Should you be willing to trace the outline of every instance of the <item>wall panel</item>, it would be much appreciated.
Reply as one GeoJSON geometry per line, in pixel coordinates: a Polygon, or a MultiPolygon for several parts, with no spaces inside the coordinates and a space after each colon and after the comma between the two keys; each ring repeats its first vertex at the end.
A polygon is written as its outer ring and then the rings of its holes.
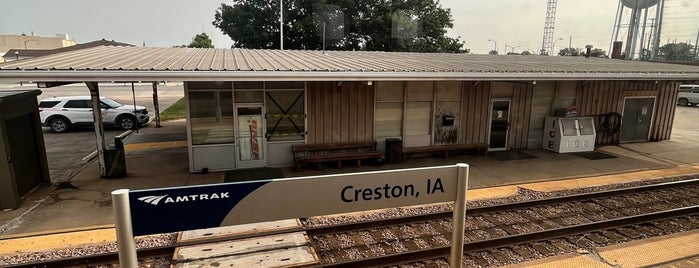
{"type": "Polygon", "coordinates": [[[344,82],[339,85],[335,82],[308,82],[307,90],[308,106],[307,122],[309,134],[307,138],[307,144],[336,143],[358,141],[369,141],[373,139],[373,115],[374,87],[358,82],[344,82]]]}

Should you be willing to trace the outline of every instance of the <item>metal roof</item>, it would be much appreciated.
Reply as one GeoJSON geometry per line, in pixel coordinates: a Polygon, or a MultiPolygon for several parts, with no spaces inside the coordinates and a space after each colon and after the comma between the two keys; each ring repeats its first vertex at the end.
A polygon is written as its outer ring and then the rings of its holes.
{"type": "Polygon", "coordinates": [[[119,46],[101,46],[0,64],[0,80],[65,81],[149,81],[168,80],[175,81],[230,80],[368,80],[555,80],[699,80],[699,66],[694,66],[595,58],[547,56],[490,55],[390,52],[274,50],[178,48],[125,47],[119,46]]]}

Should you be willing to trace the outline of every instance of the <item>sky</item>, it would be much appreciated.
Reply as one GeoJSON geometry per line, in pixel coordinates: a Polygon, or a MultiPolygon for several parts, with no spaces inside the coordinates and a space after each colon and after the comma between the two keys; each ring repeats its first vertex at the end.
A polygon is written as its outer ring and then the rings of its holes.
{"type": "MultiPolygon", "coordinates": [[[[194,1],[174,0],[3,0],[3,14],[0,18],[0,34],[29,34],[33,31],[39,36],[54,36],[58,34],[67,34],[78,43],[83,43],[103,39],[153,47],[167,47],[189,44],[195,35],[204,32],[208,34],[217,48],[229,48],[232,44],[231,39],[212,25],[215,11],[223,3],[229,4],[233,1],[211,0],[198,0],[194,1]]],[[[538,51],[542,46],[547,0],[443,0],[439,2],[443,7],[451,9],[454,27],[448,30],[448,36],[459,37],[474,54],[485,54],[496,47],[502,55],[505,50],[519,52],[523,50],[538,51]]],[[[616,0],[558,0],[554,33],[555,51],[569,46],[581,48],[589,44],[608,51],[618,4],[616,0]]],[[[666,0],[666,12],[661,42],[695,42],[699,29],[699,0],[666,0]]],[[[626,10],[622,24],[628,24],[630,11],[626,10]]]]}

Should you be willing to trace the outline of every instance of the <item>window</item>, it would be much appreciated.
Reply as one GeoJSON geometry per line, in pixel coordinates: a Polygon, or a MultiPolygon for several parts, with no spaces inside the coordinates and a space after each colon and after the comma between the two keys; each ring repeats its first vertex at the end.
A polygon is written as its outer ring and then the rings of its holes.
{"type": "Polygon", "coordinates": [[[405,134],[406,136],[415,135],[431,135],[432,110],[434,95],[434,82],[428,81],[410,81],[406,83],[407,98],[406,107],[406,121],[405,134]]]}
{"type": "Polygon", "coordinates": [[[262,103],[263,101],[263,92],[261,91],[235,91],[234,94],[234,99],[236,103],[262,103]]]}
{"type": "Polygon", "coordinates": [[[189,102],[192,143],[194,145],[211,144],[234,143],[234,120],[232,92],[228,91],[189,91],[189,102]]]}
{"type": "Polygon", "coordinates": [[[64,108],[89,108],[91,107],[90,102],[89,100],[70,100],[65,103],[64,108]]]}
{"type": "Polygon", "coordinates": [[[402,102],[377,102],[376,106],[375,125],[375,137],[394,137],[401,136],[402,117],[403,111],[403,107],[402,102]]]}
{"type": "Polygon", "coordinates": [[[268,141],[277,141],[300,140],[304,139],[305,129],[304,90],[269,91],[265,91],[266,105],[266,125],[267,129],[266,133],[268,141]]]}
{"type": "Polygon", "coordinates": [[[563,133],[563,136],[576,136],[578,135],[577,130],[577,125],[576,127],[577,120],[575,119],[562,119],[560,120],[563,133]]]}
{"type": "Polygon", "coordinates": [[[406,111],[406,120],[408,120],[405,129],[405,136],[414,135],[431,135],[431,124],[430,124],[432,116],[432,102],[407,102],[406,111]]]}
{"type": "Polygon", "coordinates": [[[39,104],[39,108],[49,108],[53,107],[57,104],[61,102],[59,101],[41,101],[39,104]]]}
{"type": "Polygon", "coordinates": [[[404,91],[403,82],[377,82],[376,89],[376,99],[377,97],[375,112],[375,137],[399,137],[402,133],[403,107],[404,91]]]}

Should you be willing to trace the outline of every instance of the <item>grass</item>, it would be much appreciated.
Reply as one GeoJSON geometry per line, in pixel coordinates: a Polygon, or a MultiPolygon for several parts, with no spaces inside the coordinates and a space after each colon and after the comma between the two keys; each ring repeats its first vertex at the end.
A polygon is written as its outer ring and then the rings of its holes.
{"type": "Polygon", "coordinates": [[[160,113],[160,117],[161,121],[165,121],[185,118],[186,117],[185,110],[185,105],[184,98],[181,98],[166,109],[160,113]]]}

